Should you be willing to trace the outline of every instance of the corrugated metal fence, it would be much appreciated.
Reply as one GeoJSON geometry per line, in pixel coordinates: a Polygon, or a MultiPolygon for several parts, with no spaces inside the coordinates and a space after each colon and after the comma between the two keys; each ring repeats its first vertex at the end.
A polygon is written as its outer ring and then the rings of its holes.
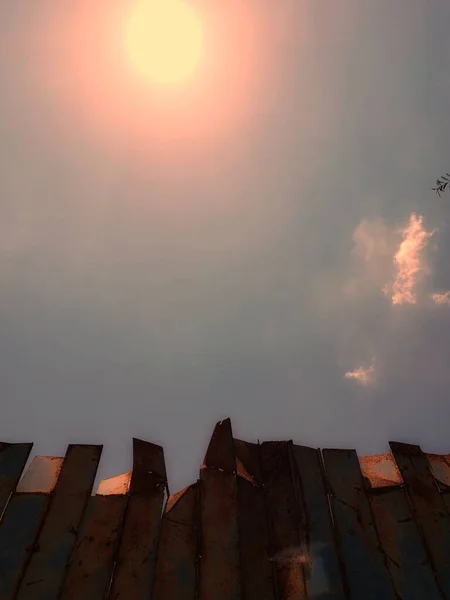
{"type": "Polygon", "coordinates": [[[331,600],[421,600],[450,599],[450,456],[424,454],[418,446],[392,442],[390,454],[359,458],[354,450],[314,449],[287,442],[248,443],[233,438],[229,419],[216,424],[197,482],[169,497],[162,447],[133,439],[133,471],[101,482],[96,495],[91,495],[102,446],[70,445],[64,458],[36,457],[20,480],[32,444],[0,444],[0,463],[0,600],[303,600],[310,599],[331,600]]]}

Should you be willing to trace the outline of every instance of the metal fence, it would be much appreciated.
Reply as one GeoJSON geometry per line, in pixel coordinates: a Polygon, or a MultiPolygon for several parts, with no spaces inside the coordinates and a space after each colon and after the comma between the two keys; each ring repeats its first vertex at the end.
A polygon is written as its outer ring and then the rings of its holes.
{"type": "Polygon", "coordinates": [[[36,457],[20,480],[33,444],[0,444],[0,600],[123,600],[340,600],[432,600],[450,597],[450,456],[424,454],[419,447],[392,441],[390,454],[359,458],[354,450],[315,449],[284,442],[249,443],[233,438],[229,418],[216,425],[197,482],[168,497],[163,448],[134,438],[132,471],[100,483],[96,495],[91,495],[102,446],[70,445],[64,458],[36,457]]]}

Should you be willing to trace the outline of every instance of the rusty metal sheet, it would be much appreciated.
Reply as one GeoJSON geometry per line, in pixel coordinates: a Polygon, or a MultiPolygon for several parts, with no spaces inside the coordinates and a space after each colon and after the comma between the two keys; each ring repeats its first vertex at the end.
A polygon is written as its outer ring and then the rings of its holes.
{"type": "Polygon", "coordinates": [[[33,445],[32,443],[9,444],[1,441],[0,446],[0,518],[11,494],[15,489],[27,461],[33,445]]]}
{"type": "Polygon", "coordinates": [[[199,600],[241,600],[241,586],[240,573],[236,478],[233,474],[223,472],[210,468],[205,468],[200,470],[201,540],[201,551],[199,600]]]}
{"type": "Polygon", "coordinates": [[[275,600],[275,588],[270,551],[270,541],[266,507],[263,489],[254,485],[246,479],[237,478],[238,502],[239,530],[241,559],[241,568],[243,588],[243,597],[247,600],[275,600]]]}
{"type": "Polygon", "coordinates": [[[112,600],[148,600],[153,586],[158,537],[160,528],[161,516],[164,499],[164,491],[163,484],[159,484],[152,494],[133,496],[129,497],[116,562],[111,589],[108,597],[112,600]]]}
{"type": "Polygon", "coordinates": [[[404,481],[407,492],[413,508],[414,515],[423,534],[428,553],[437,576],[438,582],[446,597],[450,598],[450,518],[439,490],[430,470],[428,461],[419,446],[394,442],[390,442],[391,449],[404,481]]]}
{"type": "Polygon", "coordinates": [[[128,498],[124,495],[91,496],[90,497],[79,531],[74,551],[71,558],[61,597],[61,600],[103,600],[109,589],[113,566],[113,560],[117,545],[122,519],[128,498]]]}
{"type": "Polygon", "coordinates": [[[0,600],[13,600],[30,556],[50,499],[49,495],[43,494],[26,494],[16,493],[12,497],[4,514],[0,528],[0,600]]]}
{"type": "Polygon", "coordinates": [[[366,482],[367,487],[372,488],[388,487],[403,484],[403,480],[391,453],[359,457],[360,467],[366,482]]]}
{"type": "Polygon", "coordinates": [[[335,542],[335,538],[332,526],[331,515],[320,454],[317,449],[297,445],[293,445],[291,450],[299,479],[299,490],[306,515],[306,534],[307,552],[310,559],[311,568],[306,583],[308,598],[320,598],[324,600],[341,600],[345,597],[339,558],[335,542]]]}
{"type": "Polygon", "coordinates": [[[236,464],[234,446],[230,419],[229,418],[217,423],[213,432],[203,463],[205,467],[210,467],[223,470],[228,473],[236,473],[236,464]]]}
{"type": "Polygon", "coordinates": [[[155,582],[152,600],[195,600],[197,592],[198,546],[198,484],[193,484],[175,495],[169,499],[162,522],[155,572],[155,582]]]}
{"type": "Polygon", "coordinates": [[[347,581],[351,598],[363,598],[367,600],[394,600],[396,596],[383,555],[379,548],[379,543],[357,455],[354,450],[340,450],[326,449],[322,452],[331,498],[332,513],[337,533],[347,581]]]}
{"type": "Polygon", "coordinates": [[[106,479],[100,481],[97,491],[97,495],[121,495],[128,494],[130,486],[131,477],[132,471],[128,471],[128,472],[106,479]]]}
{"type": "Polygon", "coordinates": [[[403,488],[398,489],[382,490],[370,494],[370,500],[380,541],[381,547],[387,559],[387,565],[391,574],[395,589],[400,598],[411,600],[443,600],[425,552],[423,544],[403,488]]]}
{"type": "Polygon", "coordinates": [[[159,484],[164,484],[167,490],[167,479],[163,448],[161,446],[135,438],[133,438],[133,467],[130,484],[130,494],[134,496],[144,494],[152,494],[159,484]]]}
{"type": "Polygon", "coordinates": [[[261,443],[260,452],[261,476],[263,481],[268,512],[271,543],[271,556],[274,568],[278,596],[284,600],[302,600],[306,598],[306,579],[309,575],[310,561],[306,551],[306,541],[303,536],[304,532],[301,523],[303,515],[296,498],[291,467],[290,450],[291,442],[270,442],[261,443]]]}
{"type": "Polygon", "coordinates": [[[17,600],[56,600],[60,591],[63,581],[67,564],[74,546],[79,525],[92,488],[101,454],[102,446],[90,445],[69,445],[50,503],[47,514],[18,592],[17,600]]]}
{"type": "Polygon", "coordinates": [[[167,490],[167,481],[163,447],[134,438],[133,443],[133,468],[130,484],[130,495],[127,506],[113,578],[112,585],[108,597],[112,600],[132,599],[137,600],[148,600],[153,586],[158,537],[160,529],[165,490],[167,490]]]}
{"type": "Polygon", "coordinates": [[[437,482],[441,491],[446,492],[450,490],[450,455],[425,454],[429,464],[432,474],[437,482]]]}
{"type": "Polygon", "coordinates": [[[17,487],[17,492],[36,493],[51,493],[55,487],[64,459],[63,457],[39,456],[35,456],[24,474],[17,487]]]}

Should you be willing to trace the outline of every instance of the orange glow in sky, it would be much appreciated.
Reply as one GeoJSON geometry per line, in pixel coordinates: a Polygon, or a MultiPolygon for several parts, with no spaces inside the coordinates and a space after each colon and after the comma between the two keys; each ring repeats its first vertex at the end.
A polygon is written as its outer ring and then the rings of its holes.
{"type": "Polygon", "coordinates": [[[219,164],[221,153],[235,157],[245,143],[251,143],[253,132],[259,131],[266,97],[272,98],[268,86],[272,80],[273,64],[267,39],[269,16],[259,9],[259,3],[235,0],[74,0],[70,11],[56,2],[51,11],[41,15],[42,23],[35,23],[30,35],[37,45],[30,53],[36,92],[57,124],[58,130],[73,136],[81,136],[114,152],[119,152],[136,166],[152,164],[156,168],[173,172],[174,167],[187,168],[187,164],[202,164],[202,169],[219,164]]]}
{"type": "Polygon", "coordinates": [[[140,73],[154,82],[163,84],[185,82],[193,73],[201,60],[203,36],[201,21],[192,6],[181,0],[139,0],[132,9],[126,24],[126,48],[131,63],[140,73]]]}

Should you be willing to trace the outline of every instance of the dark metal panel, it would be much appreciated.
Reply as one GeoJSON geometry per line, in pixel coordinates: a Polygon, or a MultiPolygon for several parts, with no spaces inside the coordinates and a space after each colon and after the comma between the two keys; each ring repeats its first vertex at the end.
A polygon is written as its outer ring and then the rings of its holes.
{"type": "Polygon", "coordinates": [[[63,586],[62,600],[103,600],[109,589],[113,565],[113,560],[119,534],[121,522],[128,498],[124,495],[109,495],[107,496],[94,496],[90,497],[80,528],[74,551],[71,558],[66,579],[63,586]]]}
{"type": "Polygon", "coordinates": [[[197,521],[198,509],[198,484],[193,484],[169,499],[162,522],[155,573],[155,583],[152,600],[195,600],[197,588],[198,544],[198,525],[197,521]]]}
{"type": "Polygon", "coordinates": [[[148,600],[153,587],[157,545],[164,499],[164,492],[167,487],[167,481],[163,447],[134,438],[133,443],[133,468],[130,484],[130,494],[122,531],[119,550],[109,597],[113,600],[131,599],[136,600],[148,600]]]}
{"type": "Polygon", "coordinates": [[[86,445],[69,445],[62,468],[53,493],[48,511],[32,555],[19,589],[17,600],[57,600],[65,574],[67,564],[74,546],[79,525],[92,488],[101,454],[102,446],[86,445]]]}
{"type": "Polygon", "coordinates": [[[13,600],[24,571],[27,562],[30,556],[50,499],[49,495],[43,494],[19,494],[15,493],[9,502],[0,527],[0,600],[13,600]]]}
{"type": "Polygon", "coordinates": [[[340,544],[341,554],[345,564],[345,569],[351,598],[369,600],[394,600],[395,595],[388,571],[385,564],[384,558],[378,546],[378,539],[371,512],[357,455],[354,450],[337,450],[327,449],[322,451],[331,497],[332,512],[340,544]]]}
{"type": "Polygon", "coordinates": [[[133,467],[130,484],[130,494],[133,496],[149,494],[153,494],[157,486],[163,484],[167,489],[167,479],[163,448],[161,446],[135,438],[133,438],[133,467]]]}
{"type": "Polygon", "coordinates": [[[41,525],[50,501],[50,495],[56,484],[63,460],[62,458],[36,456],[27,469],[9,502],[0,527],[0,600],[6,600],[14,597],[30,556],[41,525]]]}
{"type": "Polygon", "coordinates": [[[390,442],[392,452],[402,475],[413,509],[413,513],[423,534],[430,558],[437,576],[438,582],[446,597],[450,599],[450,519],[442,497],[432,476],[427,459],[418,446],[394,442],[390,442]]]}
{"type": "Polygon", "coordinates": [[[239,545],[237,503],[236,476],[210,468],[203,468],[200,473],[201,523],[201,536],[200,591],[199,596],[200,600],[241,600],[241,584],[239,566],[239,545]]]}
{"type": "Polygon", "coordinates": [[[220,469],[228,473],[236,473],[236,464],[233,439],[230,419],[229,418],[217,423],[213,432],[204,460],[204,466],[220,469]]]}
{"type": "Polygon", "coordinates": [[[237,477],[238,501],[239,531],[241,556],[241,568],[243,588],[243,597],[247,600],[275,600],[275,587],[270,552],[270,542],[266,508],[263,490],[241,477],[237,477]]]}
{"type": "Polygon", "coordinates": [[[442,598],[425,552],[422,541],[403,488],[378,491],[369,495],[381,546],[387,558],[387,563],[395,588],[400,598],[411,600],[442,600],[442,598]]]}
{"type": "Polygon", "coordinates": [[[158,536],[160,527],[161,516],[164,499],[164,484],[158,484],[152,494],[133,496],[129,497],[113,578],[111,589],[108,597],[112,600],[149,600],[154,580],[154,569],[156,557],[158,536]]]}
{"type": "Polygon", "coordinates": [[[306,540],[302,538],[300,533],[302,529],[301,522],[303,515],[296,499],[291,469],[290,442],[264,442],[260,447],[260,454],[261,476],[263,481],[268,512],[271,541],[272,560],[274,565],[278,599],[283,600],[303,600],[306,596],[305,579],[309,575],[310,563],[306,550],[306,540]]]}
{"type": "Polygon", "coordinates": [[[11,494],[15,489],[27,461],[33,445],[32,443],[12,444],[1,442],[0,445],[0,516],[1,516],[11,494]]]}
{"type": "Polygon", "coordinates": [[[292,445],[292,454],[299,478],[299,492],[302,496],[306,519],[307,533],[306,537],[307,551],[310,558],[311,570],[306,584],[308,598],[318,598],[325,600],[336,600],[345,598],[339,559],[332,524],[328,498],[320,455],[317,449],[294,445],[292,445]]]}

